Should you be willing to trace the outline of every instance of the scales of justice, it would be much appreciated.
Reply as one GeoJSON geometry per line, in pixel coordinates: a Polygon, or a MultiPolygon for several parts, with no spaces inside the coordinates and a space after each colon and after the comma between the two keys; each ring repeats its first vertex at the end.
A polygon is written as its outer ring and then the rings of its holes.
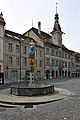
{"type": "Polygon", "coordinates": [[[30,78],[29,82],[26,82],[26,78],[25,81],[18,82],[17,84],[14,84],[11,86],[10,93],[11,94],[18,96],[33,96],[44,95],[49,94],[55,92],[53,83],[52,85],[36,82],[35,82],[34,78],[35,72],[35,46],[33,40],[31,40],[30,44],[29,59],[30,63],[29,61],[30,76],[30,78]]]}

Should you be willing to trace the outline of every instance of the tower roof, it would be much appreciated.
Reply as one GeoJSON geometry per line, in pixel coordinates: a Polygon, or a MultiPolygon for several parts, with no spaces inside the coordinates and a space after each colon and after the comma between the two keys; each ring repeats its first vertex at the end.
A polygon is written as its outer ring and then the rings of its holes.
{"type": "Polygon", "coordinates": [[[56,13],[54,18],[55,20],[53,30],[53,32],[58,31],[62,32],[61,31],[61,28],[59,22],[59,18],[58,13],[56,13]]]}
{"type": "Polygon", "coordinates": [[[55,20],[53,30],[52,32],[56,32],[57,31],[62,32],[61,29],[59,22],[59,16],[57,12],[57,2],[56,4],[56,13],[54,18],[55,20]]]}

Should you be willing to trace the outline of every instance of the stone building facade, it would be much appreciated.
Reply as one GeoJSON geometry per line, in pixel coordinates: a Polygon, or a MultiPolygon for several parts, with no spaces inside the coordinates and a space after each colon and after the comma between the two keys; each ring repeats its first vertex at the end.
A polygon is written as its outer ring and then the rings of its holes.
{"type": "Polygon", "coordinates": [[[51,34],[46,33],[42,31],[41,30],[41,22],[38,23],[38,29],[33,27],[23,34],[24,35],[17,33],[13,32],[4,28],[5,24],[5,21],[3,17],[3,15],[1,12],[0,17],[0,72],[3,72],[5,80],[17,81],[20,80],[25,79],[26,73],[29,72],[29,54],[30,44],[31,40],[33,40],[35,45],[35,75],[36,79],[41,79],[39,78],[45,79],[57,77],[65,77],[76,76],[80,76],[80,53],[76,53],[75,51],[70,50],[63,45],[62,42],[62,34],[64,34],[61,29],[61,27],[59,23],[59,18],[58,13],[55,14],[55,18],[53,29],[51,33],[51,34]]]}
{"type": "Polygon", "coordinates": [[[25,36],[31,37],[36,40],[36,42],[40,45],[44,47],[44,78],[62,77],[79,76],[80,76],[80,73],[78,69],[77,71],[77,60],[79,65],[80,65],[80,60],[78,55],[77,57],[74,55],[72,54],[75,54],[75,51],[72,51],[65,47],[62,43],[62,34],[64,34],[61,29],[61,27],[59,23],[59,19],[58,12],[57,14],[56,12],[54,20],[55,18],[53,29],[51,33],[51,34],[46,33],[42,31],[41,30],[41,22],[38,23],[38,29],[33,27],[31,29],[24,33],[25,36]]]}
{"type": "MultiPolygon", "coordinates": [[[[26,71],[27,73],[30,69],[29,68],[29,55],[30,43],[32,39],[32,38],[21,35],[17,33],[15,33],[11,31],[5,30],[4,48],[4,67],[5,79],[12,80],[19,80],[26,79],[25,77],[26,75],[26,71]]],[[[43,61],[43,57],[41,53],[42,53],[42,47],[40,47],[34,40],[35,48],[35,71],[36,77],[42,78],[43,76],[43,70],[44,70],[43,68],[44,64],[42,67],[43,61]]]]}
{"type": "Polygon", "coordinates": [[[0,72],[3,72],[4,74],[4,79],[7,80],[16,81],[24,79],[26,79],[25,76],[26,76],[26,72],[29,72],[30,68],[29,67],[29,54],[30,44],[31,40],[33,40],[35,47],[35,74],[36,78],[43,78],[44,74],[43,75],[44,71],[43,65],[44,63],[43,51],[43,47],[41,47],[38,43],[37,45],[37,41],[36,43],[33,38],[22,35],[18,33],[13,32],[9,30],[7,30],[4,28],[5,24],[4,17],[3,19],[3,15],[1,12],[0,17],[0,72]]]}

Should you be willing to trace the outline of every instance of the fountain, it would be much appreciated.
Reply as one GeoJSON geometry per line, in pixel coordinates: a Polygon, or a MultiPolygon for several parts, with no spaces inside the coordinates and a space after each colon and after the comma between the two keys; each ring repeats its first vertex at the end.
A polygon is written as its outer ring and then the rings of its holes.
{"type": "Polygon", "coordinates": [[[50,85],[44,84],[36,83],[34,79],[34,75],[35,63],[34,64],[35,58],[35,50],[33,41],[31,41],[30,46],[30,51],[29,55],[30,63],[29,65],[30,69],[30,81],[28,82],[20,82],[11,86],[11,90],[10,93],[14,95],[21,96],[29,96],[44,95],[49,94],[54,92],[55,90],[54,89],[54,85],[50,85]]]}

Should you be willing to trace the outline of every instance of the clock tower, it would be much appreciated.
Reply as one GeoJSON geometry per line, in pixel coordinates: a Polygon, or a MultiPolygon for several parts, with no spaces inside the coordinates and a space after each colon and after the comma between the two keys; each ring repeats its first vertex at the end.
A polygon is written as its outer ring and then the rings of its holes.
{"type": "Polygon", "coordinates": [[[59,17],[57,11],[57,6],[56,9],[56,13],[54,18],[55,20],[53,30],[51,33],[52,35],[52,41],[54,44],[55,45],[60,46],[58,47],[62,47],[62,37],[63,31],[62,33],[61,28],[59,22],[59,17]]]}

